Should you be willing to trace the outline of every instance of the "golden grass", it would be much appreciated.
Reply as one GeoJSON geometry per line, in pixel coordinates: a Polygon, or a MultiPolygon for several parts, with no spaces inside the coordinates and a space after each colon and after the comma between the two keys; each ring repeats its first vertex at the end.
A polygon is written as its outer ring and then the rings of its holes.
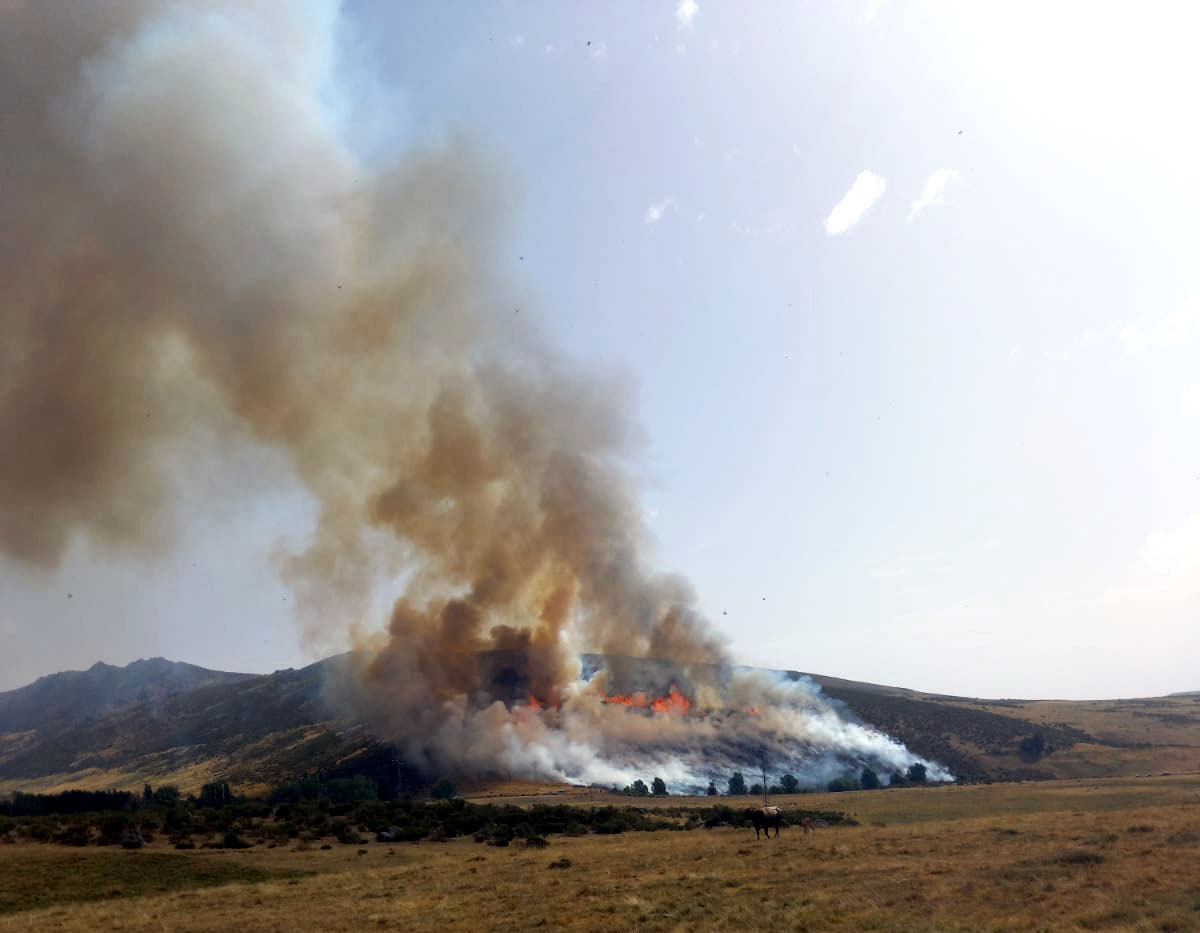
{"type": "Polygon", "coordinates": [[[1015,749],[1002,755],[979,747],[958,736],[951,736],[951,745],[992,772],[1033,768],[1060,778],[1084,778],[1145,775],[1157,775],[1163,772],[1200,772],[1200,697],[1175,697],[1082,701],[1049,700],[988,702],[940,700],[944,705],[964,706],[1028,722],[1031,734],[1039,725],[1068,725],[1096,737],[1102,744],[1080,742],[1031,763],[1019,757],[1015,749]]]}
{"type": "MultiPolygon", "coordinates": [[[[856,827],[823,829],[807,837],[792,828],[779,839],[756,841],[751,830],[720,829],[552,839],[549,850],[496,849],[464,840],[441,844],[337,846],[328,851],[287,849],[195,853],[190,858],[272,872],[311,871],[310,877],[191,889],[110,900],[101,888],[92,902],[62,905],[0,917],[0,930],[361,930],[450,931],[499,930],[911,930],[915,931],[1088,930],[1182,931],[1200,929],[1200,780],[1175,778],[939,788],[833,795],[804,795],[802,806],[850,809],[862,823],[856,827]],[[565,857],[569,867],[549,867],[565,857]]],[[[76,850],[23,845],[0,846],[0,889],[12,882],[14,865],[32,856],[67,858],[76,850]]],[[[160,848],[139,853],[87,850],[92,859],[136,859],[160,848]]]]}

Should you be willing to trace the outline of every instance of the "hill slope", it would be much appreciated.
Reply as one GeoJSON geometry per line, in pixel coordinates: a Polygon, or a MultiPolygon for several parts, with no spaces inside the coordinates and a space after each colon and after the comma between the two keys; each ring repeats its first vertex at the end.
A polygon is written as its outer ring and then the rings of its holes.
{"type": "MultiPolygon", "coordinates": [[[[176,782],[186,793],[217,778],[247,790],[260,788],[317,768],[343,773],[362,771],[386,782],[396,777],[391,751],[357,722],[340,717],[326,700],[326,682],[344,668],[348,656],[338,656],[303,668],[259,675],[218,672],[157,658],[121,668],[98,664],[88,671],[53,675],[0,696],[0,791],[119,787],[136,788],[143,782],[176,782]]],[[[1110,776],[1200,770],[1200,696],[1104,701],[977,700],[788,671],[791,677],[809,676],[852,715],[899,739],[920,755],[943,762],[962,779],[974,781],[1110,776]],[[1022,752],[1022,742],[1041,734],[1041,753],[1022,752]]],[[[616,663],[634,679],[657,682],[672,665],[621,659],[616,663]]],[[[603,659],[584,657],[593,666],[603,659]]]]}
{"type": "Polygon", "coordinates": [[[98,662],[86,671],[68,671],[45,676],[24,687],[0,693],[0,733],[53,729],[95,718],[135,704],[156,704],[174,696],[206,686],[237,683],[255,675],[215,671],[189,664],[158,658],[137,660],[122,668],[98,662]]]}
{"type": "MultiPolygon", "coordinates": [[[[287,670],[268,675],[229,674],[181,665],[198,686],[168,690],[117,691],[108,701],[108,711],[90,716],[58,713],[77,696],[103,696],[95,684],[80,684],[79,678],[55,674],[29,686],[57,712],[39,719],[29,708],[26,694],[14,714],[0,722],[0,790],[125,786],[134,787],[145,781],[178,783],[186,792],[218,776],[244,787],[277,781],[350,755],[364,744],[361,726],[337,721],[323,697],[325,677],[344,663],[344,658],[331,658],[299,670],[287,670]],[[26,724],[27,729],[12,729],[12,724],[26,724]]],[[[147,661],[117,670],[137,675],[147,661]]],[[[128,682],[105,672],[101,672],[106,682],[128,682]]]]}
{"type": "Polygon", "coordinates": [[[811,674],[827,695],[846,704],[854,714],[904,742],[917,753],[941,761],[966,780],[1008,780],[1132,776],[1152,773],[1200,771],[1200,695],[1174,695],[1170,697],[1087,701],[980,699],[930,694],[908,689],[854,682],[811,674]],[[1043,754],[1022,753],[1021,742],[1040,734],[1044,743],[1043,754]]]}

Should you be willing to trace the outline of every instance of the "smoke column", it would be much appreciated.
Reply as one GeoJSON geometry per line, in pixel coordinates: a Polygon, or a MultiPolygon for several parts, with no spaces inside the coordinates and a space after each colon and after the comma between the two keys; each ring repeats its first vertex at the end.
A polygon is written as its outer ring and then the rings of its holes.
{"type": "Polygon", "coordinates": [[[915,758],[886,737],[844,720],[809,686],[789,686],[730,669],[720,639],[697,614],[687,581],[650,573],[641,560],[645,533],[626,473],[636,440],[617,385],[565,361],[519,327],[491,266],[502,238],[504,183],[461,142],[411,152],[382,165],[357,153],[345,126],[349,89],[339,78],[342,23],[338,4],[321,0],[113,0],[74,4],[7,0],[0,3],[1,273],[6,286],[0,309],[0,549],[32,567],[53,568],[77,536],[110,548],[154,553],[187,527],[174,502],[222,452],[250,443],[280,451],[319,507],[308,546],[279,560],[297,595],[301,626],[314,646],[351,633],[362,649],[350,695],[357,709],[419,765],[475,772],[502,771],[578,780],[624,780],[651,765],[675,782],[694,783],[761,746],[819,775],[860,760],[900,766],[915,758]],[[698,713],[656,714],[601,701],[627,673],[616,659],[670,658],[698,713]],[[367,613],[373,595],[389,585],[399,592],[382,637],[367,613]],[[577,657],[586,649],[615,660],[584,681],[577,657]]]}

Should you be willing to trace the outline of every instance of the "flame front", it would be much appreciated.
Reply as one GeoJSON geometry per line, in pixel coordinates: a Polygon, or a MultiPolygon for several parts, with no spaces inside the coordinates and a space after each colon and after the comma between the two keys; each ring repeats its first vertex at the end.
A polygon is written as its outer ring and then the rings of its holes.
{"type": "Polygon", "coordinates": [[[610,695],[605,697],[603,703],[614,705],[621,705],[639,708],[648,708],[657,713],[673,712],[682,714],[688,712],[692,704],[690,699],[681,693],[676,685],[672,683],[666,695],[652,698],[640,691],[627,695],[610,695]]]}

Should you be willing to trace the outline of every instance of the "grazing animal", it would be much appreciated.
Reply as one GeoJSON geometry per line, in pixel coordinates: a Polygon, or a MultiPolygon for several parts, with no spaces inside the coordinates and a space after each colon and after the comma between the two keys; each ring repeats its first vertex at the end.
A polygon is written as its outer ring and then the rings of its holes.
{"type": "Polygon", "coordinates": [[[799,825],[805,835],[810,832],[815,832],[816,827],[812,817],[805,817],[800,821],[799,825]]]}
{"type": "Polygon", "coordinates": [[[756,832],[756,839],[760,838],[760,832],[765,830],[766,838],[770,838],[770,829],[774,826],[776,838],[778,838],[782,821],[782,812],[776,807],[749,808],[745,812],[745,818],[753,824],[756,832]]]}

